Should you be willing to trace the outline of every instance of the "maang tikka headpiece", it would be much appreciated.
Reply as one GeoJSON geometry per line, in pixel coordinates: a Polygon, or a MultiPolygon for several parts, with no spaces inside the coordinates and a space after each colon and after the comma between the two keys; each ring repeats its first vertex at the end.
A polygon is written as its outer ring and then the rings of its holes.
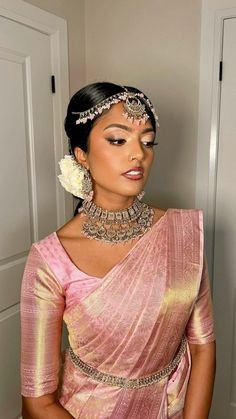
{"type": "Polygon", "coordinates": [[[124,87],[124,91],[113,95],[102,101],[98,104],[85,111],[81,112],[72,112],[72,114],[78,115],[78,119],[76,120],[76,124],[85,124],[88,120],[92,120],[101,114],[104,110],[108,110],[111,106],[120,102],[124,102],[124,111],[123,115],[131,122],[135,122],[138,124],[143,123],[144,125],[149,117],[144,106],[147,105],[151,111],[156,121],[157,126],[159,126],[158,117],[155,111],[154,107],[149,99],[142,93],[137,92],[132,92],[128,91],[128,89],[124,87]],[[140,98],[142,99],[144,103],[141,102],[140,98]]]}

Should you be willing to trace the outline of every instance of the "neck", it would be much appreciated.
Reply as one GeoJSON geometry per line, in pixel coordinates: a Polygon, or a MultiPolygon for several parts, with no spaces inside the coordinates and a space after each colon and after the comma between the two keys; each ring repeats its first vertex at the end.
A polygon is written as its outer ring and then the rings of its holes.
{"type": "Polygon", "coordinates": [[[93,201],[97,206],[107,210],[114,211],[121,210],[130,207],[133,203],[135,199],[135,196],[129,197],[118,196],[114,194],[109,194],[109,198],[104,195],[100,194],[95,194],[93,201]]]}

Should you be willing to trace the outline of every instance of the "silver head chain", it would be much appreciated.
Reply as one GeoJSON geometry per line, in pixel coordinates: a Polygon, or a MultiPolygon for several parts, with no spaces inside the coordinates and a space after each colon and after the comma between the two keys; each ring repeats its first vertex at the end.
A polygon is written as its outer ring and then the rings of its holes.
{"type": "Polygon", "coordinates": [[[124,102],[124,111],[123,116],[128,120],[133,123],[133,122],[145,124],[149,117],[147,113],[145,108],[145,104],[149,107],[155,119],[157,126],[159,126],[158,117],[155,111],[154,107],[149,99],[145,97],[143,93],[139,93],[129,92],[125,87],[125,91],[115,94],[102,101],[98,104],[85,111],[81,112],[72,112],[72,114],[78,115],[78,119],[76,120],[76,124],[85,124],[88,120],[92,120],[98,116],[101,115],[104,110],[108,110],[111,106],[120,102],[124,102]],[[144,103],[141,102],[139,98],[143,99],[144,103]]]}

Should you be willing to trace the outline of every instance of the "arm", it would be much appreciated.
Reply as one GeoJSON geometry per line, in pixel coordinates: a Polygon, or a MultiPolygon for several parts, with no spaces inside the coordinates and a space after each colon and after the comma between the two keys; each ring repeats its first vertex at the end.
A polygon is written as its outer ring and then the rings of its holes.
{"type": "Polygon", "coordinates": [[[204,254],[204,260],[200,287],[193,311],[188,323],[186,331],[191,355],[191,361],[192,365],[186,394],[183,419],[207,419],[209,414],[210,409],[214,383],[216,358],[215,357],[215,344],[214,327],[212,305],[209,281],[207,261],[204,254]]]}
{"type": "Polygon", "coordinates": [[[65,303],[64,298],[64,290],[43,258],[34,244],[30,251],[27,261],[23,278],[21,292],[21,375],[23,402],[23,409],[22,413],[24,419],[64,419],[72,417],[59,403],[57,397],[57,390],[59,381],[62,321],[65,303]]]}
{"type": "Polygon", "coordinates": [[[22,412],[22,418],[25,419],[68,419],[73,418],[68,411],[65,410],[60,404],[57,399],[56,391],[55,393],[42,396],[37,398],[27,397],[23,397],[22,412]]]}
{"type": "Polygon", "coordinates": [[[189,344],[192,362],[191,372],[186,395],[185,402],[183,419],[207,419],[209,414],[213,390],[215,371],[215,342],[211,342],[211,343],[199,345],[195,344],[189,344]]]}

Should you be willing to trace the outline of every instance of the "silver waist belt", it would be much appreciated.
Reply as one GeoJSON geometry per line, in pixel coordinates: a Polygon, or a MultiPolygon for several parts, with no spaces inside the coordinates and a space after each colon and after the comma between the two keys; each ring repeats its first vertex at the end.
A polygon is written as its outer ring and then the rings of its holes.
{"type": "Polygon", "coordinates": [[[182,356],[185,352],[187,344],[187,339],[183,336],[180,346],[176,355],[172,361],[164,368],[153,374],[136,378],[127,378],[109,374],[102,372],[95,368],[89,365],[80,359],[73,351],[70,346],[68,349],[71,359],[75,366],[79,368],[82,372],[96,381],[112,386],[116,386],[124,388],[135,389],[148,386],[158,382],[170,375],[178,365],[180,361],[182,356]]]}

